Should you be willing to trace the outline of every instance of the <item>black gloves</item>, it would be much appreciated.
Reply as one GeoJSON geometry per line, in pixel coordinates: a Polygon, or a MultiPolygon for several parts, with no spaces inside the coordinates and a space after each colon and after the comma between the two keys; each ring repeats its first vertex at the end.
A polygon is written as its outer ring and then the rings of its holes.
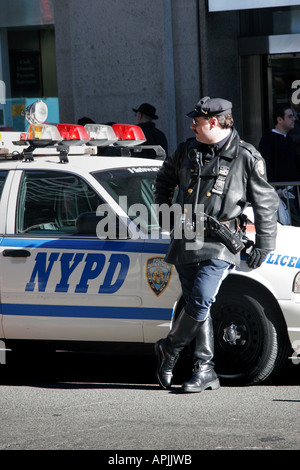
{"type": "Polygon", "coordinates": [[[255,245],[249,255],[249,257],[247,261],[248,266],[253,269],[260,267],[262,263],[271,250],[256,248],[255,245]]]}

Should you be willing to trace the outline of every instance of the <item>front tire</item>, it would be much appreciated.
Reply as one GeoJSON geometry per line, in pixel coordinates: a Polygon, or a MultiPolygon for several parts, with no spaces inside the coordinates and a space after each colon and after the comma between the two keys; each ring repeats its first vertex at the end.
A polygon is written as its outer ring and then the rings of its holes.
{"type": "Polygon", "coordinates": [[[290,349],[290,343],[288,338],[286,325],[281,312],[277,303],[268,291],[252,280],[235,279],[233,274],[224,281],[212,310],[215,340],[215,369],[221,380],[225,382],[247,385],[257,384],[279,371],[287,361],[290,349]]]}

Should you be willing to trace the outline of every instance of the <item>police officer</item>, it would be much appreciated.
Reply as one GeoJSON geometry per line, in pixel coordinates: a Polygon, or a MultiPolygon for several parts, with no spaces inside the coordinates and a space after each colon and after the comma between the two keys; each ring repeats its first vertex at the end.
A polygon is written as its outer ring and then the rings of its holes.
{"type": "MultiPolygon", "coordinates": [[[[173,378],[173,368],[182,349],[193,341],[194,347],[194,371],[191,379],[182,385],[183,392],[200,392],[206,389],[217,389],[220,385],[213,364],[214,347],[213,330],[210,309],[222,282],[234,266],[239,265],[240,253],[235,253],[216,233],[210,223],[211,217],[226,225],[233,233],[237,227],[237,220],[243,210],[251,203],[254,212],[256,233],[255,244],[248,258],[248,267],[257,268],[261,265],[267,254],[275,248],[277,220],[278,197],[275,191],[267,181],[264,161],[260,154],[252,145],[241,140],[233,125],[232,110],[232,103],[224,99],[204,97],[187,116],[192,119],[191,128],[196,136],[179,145],[176,151],[166,159],[158,173],[155,186],[155,201],[158,205],[165,204],[171,205],[174,188],[179,188],[175,203],[181,205],[183,215],[187,207],[201,207],[205,216],[202,236],[195,235],[192,247],[187,248],[187,239],[174,236],[175,230],[171,233],[171,241],[166,257],[166,261],[175,265],[178,272],[185,302],[185,306],[167,337],[158,341],[154,347],[158,357],[157,378],[163,388],[170,388],[173,378]]],[[[193,212],[194,222],[197,214],[193,212]]]]}

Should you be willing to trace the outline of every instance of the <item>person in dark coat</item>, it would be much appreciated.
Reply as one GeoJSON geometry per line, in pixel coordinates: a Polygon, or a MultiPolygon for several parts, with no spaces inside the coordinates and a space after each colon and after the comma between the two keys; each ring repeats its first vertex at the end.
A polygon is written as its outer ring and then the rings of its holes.
{"type": "MultiPolygon", "coordinates": [[[[250,144],[242,140],[233,126],[232,103],[224,99],[204,97],[187,116],[193,119],[191,127],[196,136],[179,145],[176,151],[165,160],[157,175],[154,194],[156,204],[160,207],[180,205],[182,213],[181,217],[185,227],[195,228],[193,238],[189,236],[176,237],[176,222],[172,231],[170,244],[165,261],[175,265],[180,279],[185,306],[175,322],[167,337],[158,341],[155,346],[155,351],[158,357],[157,378],[162,388],[170,388],[173,378],[173,368],[182,349],[194,341],[194,372],[190,380],[181,385],[184,392],[200,392],[208,388],[215,389],[220,387],[219,380],[214,370],[213,358],[214,354],[214,336],[210,310],[222,282],[234,266],[240,263],[240,253],[233,250],[215,231],[216,226],[212,216],[219,223],[233,232],[238,229],[236,221],[248,204],[252,204],[255,220],[256,235],[255,244],[247,261],[249,268],[257,268],[262,264],[268,253],[275,248],[277,229],[277,219],[278,197],[274,189],[266,179],[265,163],[259,152],[250,144]],[[171,200],[176,187],[177,193],[175,204],[171,200]],[[203,227],[196,221],[202,218],[204,222],[203,227]]],[[[161,226],[167,225],[165,218],[161,218],[161,226]]]]}
{"type": "MultiPolygon", "coordinates": [[[[295,126],[295,116],[293,111],[289,104],[284,104],[275,108],[273,112],[274,128],[266,132],[262,137],[259,144],[259,150],[266,162],[268,180],[273,183],[277,183],[296,182],[300,180],[300,156],[297,152],[296,146],[291,134],[295,126]]],[[[284,184],[281,188],[278,184],[276,188],[279,196],[284,207],[287,207],[287,194],[289,198],[290,214],[290,218],[289,222],[293,225],[300,226],[300,218],[299,205],[297,191],[293,188],[289,188],[288,194],[284,190],[284,184]]]]}
{"type": "Polygon", "coordinates": [[[290,106],[293,112],[295,119],[294,127],[288,133],[295,145],[297,154],[300,158],[300,89],[292,88],[289,95],[289,100],[290,106]]]}
{"type": "Polygon", "coordinates": [[[136,124],[141,127],[145,135],[146,139],[146,145],[160,145],[165,151],[168,156],[168,144],[167,139],[165,135],[162,131],[158,129],[153,121],[158,119],[158,116],[156,114],[156,108],[148,103],[143,103],[136,109],[133,108],[133,110],[136,114],[136,124]]]}
{"type": "Polygon", "coordinates": [[[265,160],[267,169],[267,177],[270,182],[280,182],[295,181],[300,179],[300,156],[297,156],[296,148],[294,143],[289,134],[289,132],[295,127],[295,118],[292,110],[289,104],[277,106],[273,112],[274,128],[264,133],[260,141],[258,149],[265,160]]]}

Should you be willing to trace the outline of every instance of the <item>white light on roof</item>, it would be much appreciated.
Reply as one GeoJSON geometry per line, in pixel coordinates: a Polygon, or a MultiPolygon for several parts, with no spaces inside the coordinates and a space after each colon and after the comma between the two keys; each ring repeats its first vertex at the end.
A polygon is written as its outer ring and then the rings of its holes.
{"type": "Polygon", "coordinates": [[[118,140],[118,139],[112,127],[108,125],[100,124],[93,124],[89,123],[84,126],[88,135],[89,135],[90,139],[89,145],[106,146],[112,144],[118,140]]]}
{"type": "Polygon", "coordinates": [[[60,141],[63,140],[56,126],[48,124],[31,124],[27,132],[26,136],[26,140],[34,140],[38,139],[39,140],[60,141]]]}

